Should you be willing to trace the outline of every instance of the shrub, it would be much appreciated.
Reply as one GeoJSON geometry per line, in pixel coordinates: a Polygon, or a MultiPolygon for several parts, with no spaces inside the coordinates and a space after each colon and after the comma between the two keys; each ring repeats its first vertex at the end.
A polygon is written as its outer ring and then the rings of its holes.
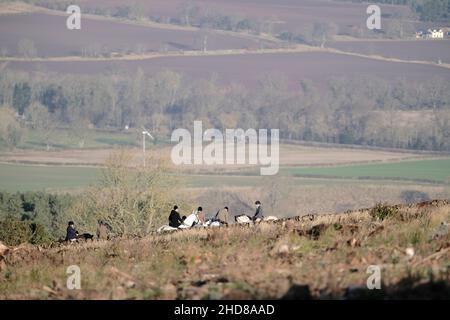
{"type": "Polygon", "coordinates": [[[24,130],[19,122],[16,118],[15,114],[15,110],[9,107],[5,107],[1,106],[0,109],[0,143],[11,149],[17,147],[22,140],[24,134],[24,130]]]}
{"type": "Polygon", "coordinates": [[[74,203],[80,199],[80,196],[76,195],[61,194],[55,195],[42,192],[34,192],[16,193],[0,192],[0,221],[5,221],[13,220],[33,222],[43,227],[51,236],[55,238],[59,237],[70,219],[65,216],[65,213],[74,203]]]}
{"type": "Polygon", "coordinates": [[[39,245],[42,244],[47,244],[53,241],[53,240],[43,225],[34,223],[29,223],[31,231],[32,231],[32,236],[30,240],[30,243],[39,245]]]}
{"type": "Polygon", "coordinates": [[[0,221],[0,240],[8,245],[14,246],[19,245],[23,243],[40,244],[45,244],[51,242],[51,238],[50,237],[43,226],[39,224],[34,223],[27,221],[20,221],[11,219],[11,220],[0,221]]]}
{"type": "Polygon", "coordinates": [[[176,203],[180,204],[179,194],[176,190],[173,177],[169,176],[167,168],[162,161],[147,160],[147,166],[134,168],[128,166],[133,161],[132,156],[124,151],[120,151],[111,155],[108,159],[98,186],[93,187],[84,192],[78,202],[68,210],[67,217],[75,222],[81,229],[92,232],[97,227],[97,220],[103,220],[109,225],[116,236],[144,236],[148,234],[167,219],[167,215],[174,202],[173,197],[177,196],[176,203]]]}
{"type": "Polygon", "coordinates": [[[396,208],[389,206],[385,204],[379,203],[370,211],[370,215],[374,218],[382,221],[388,218],[390,218],[394,216],[399,212],[396,208]]]}

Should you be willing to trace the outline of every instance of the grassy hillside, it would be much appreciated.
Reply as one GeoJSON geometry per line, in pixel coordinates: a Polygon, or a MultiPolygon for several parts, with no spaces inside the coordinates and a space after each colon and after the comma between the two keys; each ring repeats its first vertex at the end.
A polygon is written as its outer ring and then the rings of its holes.
{"type": "Polygon", "coordinates": [[[450,296],[449,277],[450,254],[449,241],[450,203],[443,201],[435,201],[412,206],[380,207],[340,215],[308,217],[254,225],[205,230],[190,230],[168,235],[156,235],[141,239],[122,239],[114,241],[99,241],[41,249],[26,244],[12,249],[0,261],[0,299],[30,298],[35,299],[205,299],[269,299],[278,298],[299,299],[418,298],[422,299],[445,298],[450,296]],[[78,265],[81,271],[81,290],[66,290],[66,268],[71,265],[78,265]],[[372,265],[379,266],[381,273],[381,290],[367,290],[368,267],[372,265]],[[378,219],[385,212],[389,213],[385,220],[378,219]]]}

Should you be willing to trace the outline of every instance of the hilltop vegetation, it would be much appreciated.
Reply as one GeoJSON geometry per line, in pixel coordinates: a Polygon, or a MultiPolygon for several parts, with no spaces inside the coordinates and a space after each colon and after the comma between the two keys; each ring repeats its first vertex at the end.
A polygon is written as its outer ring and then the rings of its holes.
{"type": "Polygon", "coordinates": [[[75,197],[68,195],[54,195],[41,192],[13,193],[0,192],[0,224],[1,241],[8,244],[16,245],[27,242],[32,242],[32,235],[26,231],[18,232],[28,225],[17,223],[22,222],[38,225],[42,228],[44,233],[48,235],[45,240],[53,239],[54,240],[58,239],[63,233],[64,228],[67,223],[65,213],[70,207],[74,203],[75,197]],[[18,228],[17,230],[13,226],[18,228]]]}
{"type": "Polygon", "coordinates": [[[444,201],[434,201],[411,206],[378,207],[339,215],[310,217],[281,221],[277,223],[263,223],[246,227],[236,226],[227,228],[190,230],[162,236],[153,236],[140,239],[122,239],[40,249],[28,245],[12,248],[0,262],[0,299],[7,299],[178,299],[342,299],[381,299],[398,298],[433,299],[449,297],[449,265],[450,261],[449,240],[450,205],[444,201]],[[81,270],[81,290],[69,290],[65,287],[68,265],[78,265],[81,270]],[[380,266],[381,275],[381,290],[368,290],[366,285],[369,275],[367,271],[370,265],[380,266]]]}

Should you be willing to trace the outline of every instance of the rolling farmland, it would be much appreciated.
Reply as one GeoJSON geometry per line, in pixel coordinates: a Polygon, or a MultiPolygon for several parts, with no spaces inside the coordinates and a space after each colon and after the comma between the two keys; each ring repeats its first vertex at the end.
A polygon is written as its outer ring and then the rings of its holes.
{"type": "Polygon", "coordinates": [[[0,48],[8,55],[17,56],[19,43],[23,39],[33,40],[38,57],[48,57],[71,56],[110,54],[114,52],[121,54],[149,52],[189,50],[201,50],[203,45],[203,37],[207,35],[207,48],[211,50],[224,49],[245,49],[258,48],[257,42],[253,40],[203,31],[158,28],[154,27],[136,25],[114,21],[91,19],[83,19],[82,29],[78,32],[66,29],[66,16],[41,13],[31,13],[15,15],[0,15],[0,48]]]}
{"type": "MultiPolygon", "coordinates": [[[[450,159],[437,159],[433,160],[405,161],[381,164],[337,166],[331,167],[289,167],[281,168],[282,173],[292,176],[316,178],[324,178],[329,181],[335,179],[344,179],[385,180],[402,180],[407,181],[445,183],[449,181],[450,175],[450,159]]],[[[0,164],[0,190],[15,191],[40,190],[47,189],[55,190],[61,189],[77,189],[84,188],[97,181],[101,172],[101,168],[85,167],[57,166],[40,166],[5,164],[0,164]]],[[[255,186],[262,177],[240,176],[238,172],[235,176],[227,176],[211,174],[201,175],[182,175],[186,181],[188,186],[194,187],[207,186],[255,186]]]]}
{"type": "Polygon", "coordinates": [[[43,61],[35,62],[31,61],[9,62],[5,68],[29,71],[41,70],[66,74],[94,74],[103,73],[113,70],[121,70],[125,72],[134,72],[139,69],[149,73],[154,73],[164,70],[172,70],[196,79],[210,79],[212,75],[217,76],[219,82],[226,84],[235,83],[240,83],[253,88],[262,74],[272,73],[285,74],[293,88],[302,80],[310,80],[320,85],[324,85],[331,77],[369,75],[388,80],[392,79],[401,78],[414,82],[425,81],[431,77],[440,77],[444,79],[450,79],[450,73],[448,69],[437,66],[376,60],[348,55],[322,52],[304,52],[299,53],[244,54],[228,55],[213,55],[182,57],[162,57],[142,60],[120,61],[43,61]]]}
{"type": "MultiPolygon", "coordinates": [[[[37,140],[39,135],[31,131],[28,138],[24,141],[22,149],[13,151],[5,149],[0,149],[0,162],[7,163],[50,165],[77,165],[103,166],[108,157],[120,150],[124,150],[136,161],[132,163],[141,164],[142,156],[141,141],[134,135],[130,133],[117,134],[101,132],[94,132],[85,141],[85,147],[80,149],[76,140],[64,135],[65,131],[58,131],[61,140],[51,145],[50,151],[46,151],[45,144],[38,148],[37,140]]],[[[409,152],[405,150],[399,151],[374,150],[360,148],[354,149],[343,146],[337,147],[325,147],[289,144],[280,144],[280,166],[288,166],[316,167],[401,161],[408,160],[417,160],[432,157],[433,154],[409,152]]],[[[170,155],[174,144],[164,143],[147,145],[147,156],[156,159],[163,159],[170,163],[170,155]]],[[[215,168],[224,170],[230,165],[197,165],[202,172],[208,172],[208,169],[215,168]]],[[[249,168],[249,165],[235,165],[234,168],[249,168]]],[[[183,169],[191,168],[187,165],[183,169]]]]}
{"type": "MultiPolygon", "coordinates": [[[[341,32],[347,31],[350,26],[364,26],[366,6],[362,4],[335,1],[319,0],[280,0],[275,2],[268,0],[247,0],[243,1],[235,0],[196,0],[191,2],[198,6],[202,12],[215,12],[227,15],[235,15],[256,20],[268,20],[273,21],[272,27],[274,32],[285,30],[289,30],[295,32],[300,29],[310,27],[314,22],[331,23],[335,24],[341,32]]],[[[139,5],[149,15],[166,21],[180,16],[183,4],[187,2],[183,0],[139,0],[133,2],[139,5]]],[[[98,7],[111,9],[120,5],[120,0],[81,0],[79,5],[93,8],[98,7]]],[[[382,5],[382,9],[387,16],[401,13],[405,14],[409,12],[408,8],[402,6],[382,5]]]]}
{"type": "MultiPolygon", "coordinates": [[[[95,74],[111,72],[135,72],[139,69],[149,73],[170,69],[196,79],[207,79],[217,76],[218,81],[225,84],[238,83],[254,88],[262,73],[276,73],[285,75],[294,89],[301,80],[310,80],[322,88],[330,78],[344,76],[364,75],[368,74],[385,79],[403,78],[413,82],[420,82],[433,77],[448,79],[450,74],[447,69],[432,65],[435,61],[450,62],[448,41],[425,42],[421,41],[346,41],[330,42],[328,46],[343,51],[366,55],[375,55],[403,60],[424,60],[431,64],[411,64],[337,53],[306,46],[304,52],[272,52],[259,50],[264,41],[256,36],[239,33],[223,33],[211,30],[207,31],[194,28],[164,24],[142,25],[136,22],[91,16],[83,19],[82,30],[73,32],[65,28],[66,14],[42,9],[41,12],[30,12],[22,14],[6,14],[0,16],[0,49],[5,57],[19,56],[19,43],[25,39],[31,40],[36,47],[36,55],[44,59],[40,61],[4,61],[0,68],[14,70],[55,72],[63,74],[95,74]],[[206,39],[207,54],[201,54],[206,39]],[[74,56],[92,58],[88,59],[70,59],[74,56]],[[46,61],[57,56],[62,61],[46,61]],[[179,56],[163,56],[170,52],[179,56]],[[145,54],[157,56],[146,58],[145,54]],[[126,60],[120,58],[128,56],[126,60]]],[[[341,27],[365,24],[365,5],[352,3],[304,0],[300,1],[285,0],[275,3],[268,1],[228,1],[218,0],[210,1],[196,0],[194,4],[220,11],[234,13],[239,9],[240,15],[261,19],[273,19],[275,28],[294,30],[306,25],[311,26],[314,21],[329,21],[341,27]]],[[[179,0],[165,1],[136,1],[149,15],[168,18],[179,15],[183,2],[179,0]]],[[[121,2],[97,0],[80,3],[81,7],[95,8],[99,7],[113,9],[121,2]]],[[[386,16],[409,9],[401,6],[382,6],[386,16]]]]}

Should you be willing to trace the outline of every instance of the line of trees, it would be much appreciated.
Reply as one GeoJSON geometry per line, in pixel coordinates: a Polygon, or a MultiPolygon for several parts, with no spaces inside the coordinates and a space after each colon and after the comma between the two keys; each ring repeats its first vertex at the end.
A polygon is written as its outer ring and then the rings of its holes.
{"type": "Polygon", "coordinates": [[[55,126],[70,127],[81,133],[92,127],[120,129],[126,126],[132,127],[149,126],[162,139],[167,139],[173,130],[181,127],[190,128],[194,120],[202,120],[206,125],[217,128],[279,128],[282,138],[335,143],[356,144],[431,150],[450,150],[449,135],[450,121],[449,116],[450,96],[449,83],[442,79],[436,79],[423,83],[415,83],[402,79],[388,81],[372,77],[351,77],[331,79],[326,88],[319,89],[309,82],[303,81],[293,88],[288,84],[288,80],[281,74],[262,74],[255,90],[249,90],[238,84],[223,86],[213,79],[203,80],[192,80],[168,69],[157,74],[148,75],[139,70],[135,75],[118,74],[86,76],[70,76],[22,73],[6,71],[0,75],[0,113],[7,115],[0,120],[3,141],[8,136],[10,146],[18,139],[19,131],[17,122],[32,129],[39,129],[49,133],[45,138],[47,145],[55,126]],[[410,119],[415,114],[417,119],[410,119]]]}
{"type": "Polygon", "coordinates": [[[408,5],[413,11],[422,21],[433,22],[450,22],[450,0],[338,0],[341,1],[348,1],[360,3],[376,3],[398,5],[408,5]]]}
{"type": "Polygon", "coordinates": [[[276,73],[262,74],[257,83],[257,87],[251,90],[239,84],[222,85],[215,79],[195,80],[169,70],[149,75],[139,70],[134,74],[111,74],[80,76],[5,71],[0,74],[0,111],[5,116],[0,118],[1,139],[8,139],[13,146],[21,126],[49,133],[42,138],[48,144],[55,126],[71,128],[82,134],[93,128],[111,129],[148,127],[161,139],[168,139],[175,128],[191,128],[194,120],[201,120],[208,126],[221,129],[232,128],[279,128],[281,138],[314,141],[431,150],[450,150],[450,84],[443,79],[438,78],[422,83],[408,81],[404,79],[386,80],[370,76],[331,78],[324,89],[305,80],[293,86],[284,75],[276,73]]]}
{"type": "Polygon", "coordinates": [[[0,73],[0,112],[5,115],[0,121],[0,129],[3,139],[8,138],[13,145],[19,134],[17,121],[30,128],[49,131],[44,140],[50,139],[55,126],[70,127],[81,133],[92,127],[120,129],[126,126],[132,127],[149,126],[163,139],[167,139],[173,130],[180,127],[190,128],[194,120],[203,120],[206,125],[217,128],[280,128],[281,138],[337,143],[345,143],[419,149],[450,150],[449,127],[450,85],[445,80],[437,78],[425,83],[412,83],[404,79],[389,81],[373,77],[347,77],[331,79],[325,88],[319,89],[310,82],[302,81],[293,88],[282,74],[262,74],[254,91],[238,84],[223,86],[214,79],[194,80],[169,70],[165,71],[150,76],[139,71],[135,74],[111,74],[87,76],[50,75],[41,73],[33,74],[7,71],[0,73]],[[420,118],[417,123],[411,122],[413,113],[420,118]]]}
{"type": "MultiPolygon", "coordinates": [[[[56,195],[43,192],[36,192],[14,193],[0,192],[0,222],[4,223],[9,222],[9,226],[15,222],[31,222],[44,227],[47,233],[52,237],[56,239],[64,235],[64,230],[67,224],[68,217],[65,215],[67,211],[75,202],[76,196],[65,194],[56,195]]],[[[9,230],[1,230],[1,232],[5,237],[9,230]]],[[[21,228],[21,224],[15,224],[21,228]]],[[[9,231],[14,232],[14,230],[9,231]]]]}

